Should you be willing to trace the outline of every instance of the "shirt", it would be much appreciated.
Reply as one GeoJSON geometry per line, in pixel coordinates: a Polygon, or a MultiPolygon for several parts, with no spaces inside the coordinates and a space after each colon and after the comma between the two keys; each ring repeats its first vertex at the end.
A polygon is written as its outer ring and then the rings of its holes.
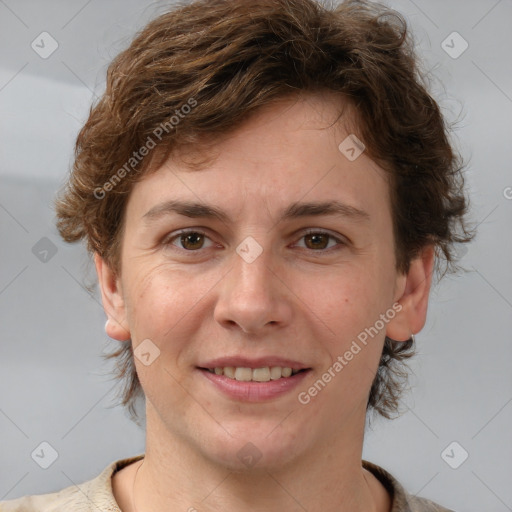
{"type": "MultiPolygon", "coordinates": [[[[0,512],[121,512],[112,491],[112,476],[124,467],[143,458],[144,454],[133,457],[116,461],[107,466],[97,477],[78,486],[71,486],[55,493],[26,496],[16,499],[0,502],[0,512]]],[[[363,459],[362,465],[365,469],[373,473],[385,487],[391,496],[392,507],[390,512],[453,512],[427,499],[414,496],[408,493],[392,475],[382,468],[363,459]]]]}

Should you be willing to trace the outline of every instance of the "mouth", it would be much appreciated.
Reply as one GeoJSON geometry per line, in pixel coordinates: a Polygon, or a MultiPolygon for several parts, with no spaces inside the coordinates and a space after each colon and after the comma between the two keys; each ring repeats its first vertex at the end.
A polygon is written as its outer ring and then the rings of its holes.
{"type": "Polygon", "coordinates": [[[254,363],[254,367],[244,366],[199,366],[195,369],[203,376],[206,386],[220,392],[221,396],[239,402],[264,402],[288,395],[293,396],[292,391],[312,372],[312,368],[308,368],[285,366],[264,366],[254,363]]]}
{"type": "Polygon", "coordinates": [[[198,367],[199,369],[216,375],[223,376],[229,379],[244,382],[265,382],[276,381],[282,379],[289,378],[300,373],[308,371],[310,368],[294,369],[290,367],[272,366],[266,366],[257,368],[241,367],[228,366],[224,367],[207,368],[198,367]]]}

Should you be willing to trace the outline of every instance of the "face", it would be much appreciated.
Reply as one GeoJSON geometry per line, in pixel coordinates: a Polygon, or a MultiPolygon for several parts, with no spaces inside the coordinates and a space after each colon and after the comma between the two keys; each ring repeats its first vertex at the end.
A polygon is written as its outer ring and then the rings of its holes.
{"type": "MultiPolygon", "coordinates": [[[[385,335],[404,341],[421,327],[426,310],[424,287],[420,295],[416,281],[429,285],[427,260],[414,261],[408,276],[396,272],[389,188],[385,173],[364,152],[351,162],[338,147],[351,132],[339,125],[331,126],[341,99],[329,96],[310,95],[299,100],[288,99],[259,112],[215,148],[217,158],[204,169],[192,170],[176,157],[135,185],[127,203],[120,278],[108,286],[109,270],[96,260],[107,314],[120,322],[129,334],[136,354],[135,365],[146,396],[148,434],[184,442],[206,459],[233,467],[243,467],[243,449],[262,458],[260,463],[272,467],[312,456],[323,446],[336,447],[341,439],[362,437],[368,394],[377,368],[385,335]]],[[[348,109],[343,119],[350,121],[348,109]]]]}

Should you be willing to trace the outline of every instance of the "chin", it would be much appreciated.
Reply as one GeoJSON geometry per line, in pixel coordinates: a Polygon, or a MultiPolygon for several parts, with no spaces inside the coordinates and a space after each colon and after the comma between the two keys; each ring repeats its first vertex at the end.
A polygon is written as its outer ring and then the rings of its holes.
{"type": "MultiPolygon", "coordinates": [[[[207,458],[231,471],[242,472],[249,471],[281,469],[292,462],[305,448],[306,444],[304,437],[297,432],[284,431],[277,421],[271,421],[245,422],[241,421],[235,426],[226,425],[226,430],[232,435],[228,435],[223,428],[218,436],[210,437],[210,445],[206,446],[203,441],[201,448],[207,458]]],[[[210,436],[205,435],[203,439],[210,436]]]]}

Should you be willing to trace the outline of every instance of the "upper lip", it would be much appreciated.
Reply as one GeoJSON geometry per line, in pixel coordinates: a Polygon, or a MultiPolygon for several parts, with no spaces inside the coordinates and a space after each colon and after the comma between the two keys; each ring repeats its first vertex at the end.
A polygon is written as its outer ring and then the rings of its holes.
{"type": "Polygon", "coordinates": [[[217,367],[244,367],[253,369],[267,367],[288,367],[294,370],[308,369],[308,366],[297,361],[276,356],[271,356],[255,358],[250,358],[238,356],[234,356],[230,357],[223,357],[210,360],[198,365],[199,368],[213,369],[217,367]]]}

